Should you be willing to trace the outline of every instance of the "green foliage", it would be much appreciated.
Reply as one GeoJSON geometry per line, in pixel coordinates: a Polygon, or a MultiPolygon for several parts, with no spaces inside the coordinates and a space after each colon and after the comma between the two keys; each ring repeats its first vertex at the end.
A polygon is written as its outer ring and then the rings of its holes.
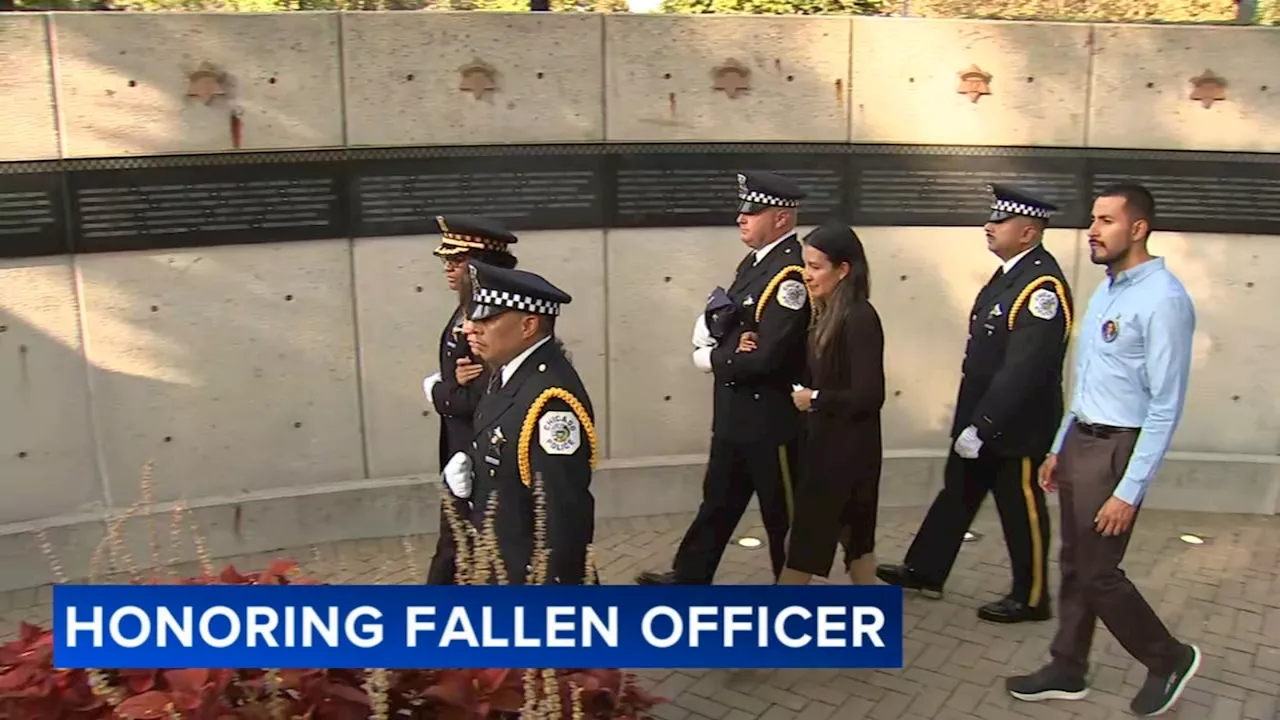
{"type": "MultiPolygon", "coordinates": [[[[978,18],[1057,21],[1113,22],[1226,23],[1234,22],[1237,9],[1233,0],[906,0],[713,0],[662,0],[661,10],[666,13],[701,14],[824,15],[881,15],[901,13],[905,7],[912,16],[943,18],[978,18]]],[[[0,0],[0,10],[10,7],[32,10],[91,10],[105,3],[120,9],[138,11],[268,12],[279,11],[463,11],[467,10],[517,12],[528,11],[528,0],[0,0]]],[[[627,0],[551,0],[551,10],[559,12],[628,12],[627,0]]],[[[1280,0],[1257,0],[1255,22],[1261,25],[1280,25],[1280,0]]]]}
{"type": "Polygon", "coordinates": [[[1062,21],[1129,22],[1232,22],[1236,14],[1234,1],[1230,0],[911,0],[911,14],[925,17],[946,17],[1062,21]]]}
{"type": "Polygon", "coordinates": [[[1265,25],[1280,25],[1280,0],[1261,0],[1258,4],[1257,23],[1265,25]]]}
{"type": "Polygon", "coordinates": [[[818,15],[823,14],[843,14],[874,15],[885,14],[893,10],[899,4],[880,0],[663,0],[661,10],[667,13],[708,14],[721,13],[818,15]]]}

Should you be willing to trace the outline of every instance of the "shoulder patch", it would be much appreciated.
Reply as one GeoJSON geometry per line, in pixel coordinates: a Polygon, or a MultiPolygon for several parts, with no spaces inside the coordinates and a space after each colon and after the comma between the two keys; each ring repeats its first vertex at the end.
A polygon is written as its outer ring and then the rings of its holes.
{"type": "Polygon", "coordinates": [[[543,451],[550,455],[571,455],[577,451],[581,445],[581,425],[575,413],[571,411],[550,411],[543,414],[539,420],[539,444],[543,451]]]}
{"type": "Polygon", "coordinates": [[[1057,316],[1060,304],[1056,293],[1048,289],[1042,288],[1034,291],[1029,298],[1028,310],[1032,316],[1045,320],[1051,320],[1057,316]]]}
{"type": "Polygon", "coordinates": [[[788,279],[781,283],[777,291],[777,298],[780,305],[790,310],[799,310],[804,307],[807,297],[807,290],[802,282],[792,279],[788,279]]]}

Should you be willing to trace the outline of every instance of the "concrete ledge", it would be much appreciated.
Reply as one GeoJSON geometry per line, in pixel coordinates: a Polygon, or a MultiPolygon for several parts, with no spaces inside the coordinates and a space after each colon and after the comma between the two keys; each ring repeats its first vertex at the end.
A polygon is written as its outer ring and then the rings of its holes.
{"type": "MultiPolygon", "coordinates": [[[[138,568],[197,560],[198,555],[194,540],[196,527],[211,558],[268,552],[282,548],[355,540],[437,533],[439,480],[432,474],[309,487],[302,491],[254,493],[233,497],[213,497],[191,502],[186,522],[177,532],[182,541],[173,547],[172,504],[159,504],[148,515],[136,515],[126,521],[121,542],[138,568]],[[153,558],[149,533],[155,533],[160,550],[153,558]]],[[[1280,514],[1280,457],[1191,453],[1171,453],[1148,497],[1147,507],[1157,509],[1252,514],[1280,514]]],[[[94,552],[106,535],[107,521],[119,514],[94,513],[0,526],[0,592],[37,586],[57,581],[40,539],[42,532],[66,577],[72,580],[90,577],[94,552]]],[[[595,487],[598,517],[629,517],[692,512],[700,500],[705,457],[698,454],[604,461],[596,472],[595,487]]],[[[929,505],[940,486],[945,453],[938,451],[902,450],[886,452],[880,503],[887,507],[921,507],[929,505]]],[[[121,559],[116,567],[127,571],[129,563],[121,559]]],[[[109,570],[106,555],[98,572],[109,570]]]]}

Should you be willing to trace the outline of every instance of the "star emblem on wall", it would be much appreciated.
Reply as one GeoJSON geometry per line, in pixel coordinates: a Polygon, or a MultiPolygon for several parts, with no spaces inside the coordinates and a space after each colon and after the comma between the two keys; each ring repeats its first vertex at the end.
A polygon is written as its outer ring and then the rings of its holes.
{"type": "Polygon", "coordinates": [[[958,72],[959,82],[957,93],[967,95],[972,103],[977,103],[981,96],[991,94],[990,85],[993,75],[983,70],[975,64],[971,64],[968,68],[958,72]]]}
{"type": "Polygon", "coordinates": [[[750,91],[750,68],[733,58],[729,58],[724,63],[712,69],[713,91],[723,91],[729,99],[734,99],[742,94],[750,91]]]}
{"type": "Polygon", "coordinates": [[[1199,101],[1205,109],[1211,108],[1215,101],[1227,100],[1225,89],[1227,85],[1226,79],[1213,73],[1211,69],[1206,69],[1203,73],[1190,79],[1192,90],[1188,99],[1199,101]]]}
{"type": "Polygon", "coordinates": [[[459,68],[460,78],[459,90],[472,93],[473,97],[478,100],[497,90],[496,71],[492,66],[477,58],[459,68]]]}
{"type": "Polygon", "coordinates": [[[199,67],[188,75],[188,85],[186,96],[198,98],[208,106],[216,97],[224,97],[228,94],[227,89],[227,75],[208,62],[202,62],[199,67]]]}

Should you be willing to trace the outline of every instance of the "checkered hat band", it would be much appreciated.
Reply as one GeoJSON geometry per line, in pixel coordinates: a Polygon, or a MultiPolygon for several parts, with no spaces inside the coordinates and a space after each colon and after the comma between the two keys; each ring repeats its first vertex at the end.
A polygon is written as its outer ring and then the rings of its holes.
{"type": "Polygon", "coordinates": [[[481,287],[477,287],[473,294],[473,301],[478,304],[497,306],[538,314],[555,316],[559,314],[560,305],[554,302],[507,291],[497,291],[481,287]]]}
{"type": "Polygon", "coordinates": [[[464,235],[447,232],[442,235],[442,244],[471,249],[501,251],[505,251],[507,246],[505,242],[479,236],[464,235]]]}
{"type": "Polygon", "coordinates": [[[1042,208],[1017,202],[1005,200],[997,200],[991,207],[992,210],[1030,217],[1046,219],[1050,218],[1050,212],[1042,208]]]}
{"type": "Polygon", "coordinates": [[[750,191],[744,193],[740,192],[739,197],[742,201],[755,203],[765,205],[781,207],[798,207],[798,201],[786,199],[755,191],[750,191]]]}

